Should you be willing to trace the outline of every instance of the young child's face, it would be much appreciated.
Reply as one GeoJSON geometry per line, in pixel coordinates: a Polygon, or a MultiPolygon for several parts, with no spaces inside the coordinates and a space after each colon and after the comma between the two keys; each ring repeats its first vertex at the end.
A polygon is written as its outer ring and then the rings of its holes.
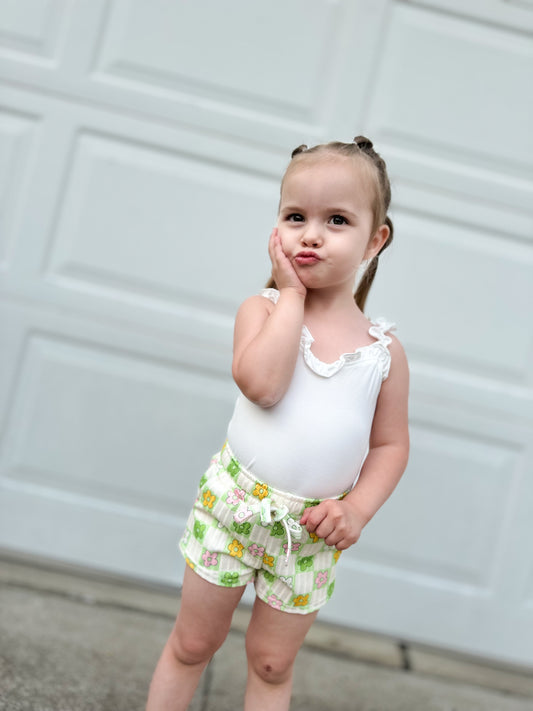
{"type": "Polygon", "coordinates": [[[358,161],[346,156],[327,155],[323,156],[310,156],[299,160],[290,166],[283,182],[277,226],[283,249],[306,288],[336,287],[349,289],[352,294],[356,272],[362,261],[373,256],[381,248],[382,240],[373,237],[372,185],[364,167],[358,161]]]}

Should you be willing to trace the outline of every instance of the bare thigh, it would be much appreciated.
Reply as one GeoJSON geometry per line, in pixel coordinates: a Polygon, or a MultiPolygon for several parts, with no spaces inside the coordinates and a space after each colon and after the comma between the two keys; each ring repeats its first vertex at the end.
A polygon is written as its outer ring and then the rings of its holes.
{"type": "Polygon", "coordinates": [[[171,637],[171,643],[176,650],[177,656],[190,663],[194,663],[210,657],[221,645],[224,641],[230,628],[233,613],[241,598],[246,586],[231,588],[216,585],[205,580],[187,566],[185,570],[179,613],[171,637]]]}

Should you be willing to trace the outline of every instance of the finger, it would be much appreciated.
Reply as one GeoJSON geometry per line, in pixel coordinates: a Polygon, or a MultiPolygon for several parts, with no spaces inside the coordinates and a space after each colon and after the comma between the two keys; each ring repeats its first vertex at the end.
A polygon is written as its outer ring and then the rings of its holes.
{"type": "Polygon", "coordinates": [[[324,539],[332,534],[336,530],[340,538],[341,531],[337,527],[335,519],[329,514],[326,514],[322,519],[315,529],[315,533],[319,536],[324,539]]]}
{"type": "Polygon", "coordinates": [[[352,544],[345,535],[337,529],[333,529],[329,535],[323,537],[324,543],[331,547],[335,547],[340,550],[348,547],[352,544]]]}
{"type": "Polygon", "coordinates": [[[279,235],[277,233],[272,235],[271,240],[269,243],[269,255],[271,260],[273,272],[274,271],[286,268],[287,258],[283,251],[279,235]]]}
{"type": "Polygon", "coordinates": [[[320,513],[318,517],[314,511],[306,515],[305,523],[305,527],[309,533],[314,532],[319,524],[320,524],[324,517],[320,513]]]}
{"type": "Polygon", "coordinates": [[[338,550],[344,550],[348,548],[357,543],[360,537],[360,533],[355,532],[351,531],[346,531],[343,533],[339,533],[337,540],[334,544],[338,550]]]}
{"type": "Polygon", "coordinates": [[[307,519],[306,526],[308,532],[315,532],[316,534],[318,528],[322,523],[328,516],[328,512],[327,508],[319,505],[310,509],[307,519]]]}
{"type": "MultiPolygon", "coordinates": [[[[338,551],[345,550],[352,546],[354,543],[354,541],[351,541],[345,538],[341,538],[340,540],[335,543],[330,544],[334,546],[338,551]]],[[[330,545],[329,542],[328,545],[330,545]]]]}
{"type": "Polygon", "coordinates": [[[326,519],[315,529],[315,533],[318,537],[323,539],[328,545],[332,545],[340,539],[340,536],[338,532],[336,532],[334,524],[330,520],[326,519]],[[328,542],[328,539],[332,541],[332,543],[328,542]]]}
{"type": "Polygon", "coordinates": [[[278,229],[274,228],[271,233],[268,244],[268,249],[269,255],[272,261],[273,261],[274,257],[275,247],[276,244],[277,230],[278,229]]]}
{"type": "Polygon", "coordinates": [[[334,531],[330,536],[324,537],[324,542],[327,546],[334,547],[338,548],[338,546],[341,540],[338,535],[336,535],[334,531]]]}
{"type": "Polygon", "coordinates": [[[309,517],[309,509],[305,509],[299,521],[300,525],[305,526],[307,521],[309,517]]]}
{"type": "Polygon", "coordinates": [[[300,524],[305,525],[309,519],[317,519],[313,522],[317,525],[324,518],[325,514],[324,515],[322,504],[318,504],[316,505],[312,505],[305,508],[300,520],[300,524]],[[316,518],[317,513],[320,515],[316,518]]]}

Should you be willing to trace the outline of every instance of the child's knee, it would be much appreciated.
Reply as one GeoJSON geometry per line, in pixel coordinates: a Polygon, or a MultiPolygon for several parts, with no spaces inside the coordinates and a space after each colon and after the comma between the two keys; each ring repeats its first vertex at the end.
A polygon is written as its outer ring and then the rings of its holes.
{"type": "Polygon", "coordinates": [[[175,627],[170,635],[167,645],[174,658],[185,665],[195,665],[208,662],[224,641],[224,637],[214,634],[208,630],[201,634],[196,633],[186,628],[175,627]]]}
{"type": "Polygon", "coordinates": [[[287,653],[280,649],[273,649],[267,644],[247,639],[246,644],[246,650],[249,666],[260,679],[267,683],[275,684],[282,684],[291,679],[295,657],[287,653]]]}

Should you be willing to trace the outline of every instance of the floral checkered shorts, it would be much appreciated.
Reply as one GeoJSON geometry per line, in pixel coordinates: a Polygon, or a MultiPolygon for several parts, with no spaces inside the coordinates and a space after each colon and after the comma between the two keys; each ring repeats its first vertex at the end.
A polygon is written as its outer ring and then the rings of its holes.
{"type": "Polygon", "coordinates": [[[257,596],[266,603],[281,611],[304,614],[316,611],[327,602],[333,592],[335,580],[335,567],[341,552],[327,545],[313,533],[309,534],[298,522],[305,508],[319,504],[321,500],[310,500],[277,490],[258,480],[237,461],[226,442],[221,452],[214,456],[207,471],[200,481],[198,496],[188,519],[185,531],[179,545],[188,565],[205,580],[221,586],[238,587],[253,581],[257,596]]]}

